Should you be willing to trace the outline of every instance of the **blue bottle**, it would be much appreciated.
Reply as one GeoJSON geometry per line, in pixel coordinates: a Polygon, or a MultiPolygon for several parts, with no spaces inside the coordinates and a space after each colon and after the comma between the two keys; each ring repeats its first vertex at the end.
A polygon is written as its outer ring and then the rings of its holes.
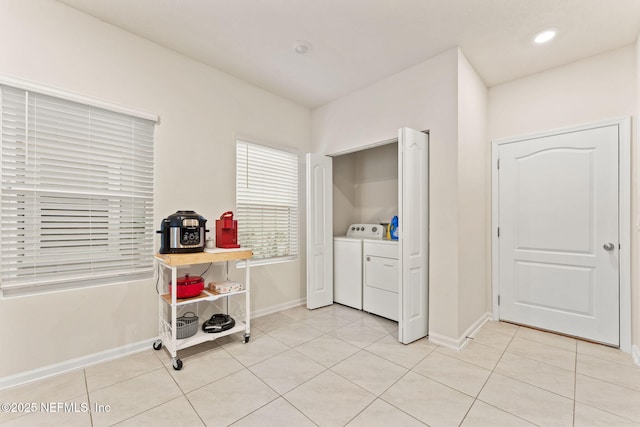
{"type": "Polygon", "coordinates": [[[392,240],[398,240],[398,225],[399,227],[398,221],[398,217],[394,216],[391,221],[390,226],[390,236],[392,240]]]}

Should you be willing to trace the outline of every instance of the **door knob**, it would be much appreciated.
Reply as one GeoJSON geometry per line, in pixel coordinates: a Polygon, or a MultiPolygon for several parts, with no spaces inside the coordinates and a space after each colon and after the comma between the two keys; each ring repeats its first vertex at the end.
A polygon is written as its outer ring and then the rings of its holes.
{"type": "Polygon", "coordinates": [[[605,250],[610,251],[614,250],[615,246],[614,243],[609,242],[604,244],[603,247],[605,250]]]}

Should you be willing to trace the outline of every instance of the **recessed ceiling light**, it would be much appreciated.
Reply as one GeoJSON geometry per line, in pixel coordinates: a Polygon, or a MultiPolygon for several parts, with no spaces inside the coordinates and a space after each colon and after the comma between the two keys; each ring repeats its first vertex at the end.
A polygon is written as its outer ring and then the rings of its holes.
{"type": "Polygon", "coordinates": [[[311,49],[311,44],[308,42],[303,40],[300,40],[296,41],[293,47],[293,49],[296,53],[300,54],[304,54],[308,53],[311,49]]]}
{"type": "Polygon", "coordinates": [[[556,30],[552,29],[548,29],[537,34],[533,39],[534,43],[539,44],[543,44],[548,42],[555,38],[556,34],[557,34],[556,30]]]}

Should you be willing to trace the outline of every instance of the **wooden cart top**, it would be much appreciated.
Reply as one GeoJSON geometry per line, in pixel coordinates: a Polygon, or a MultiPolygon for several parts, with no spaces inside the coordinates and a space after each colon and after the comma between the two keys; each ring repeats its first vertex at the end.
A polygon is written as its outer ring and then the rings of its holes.
{"type": "Polygon", "coordinates": [[[206,263],[239,260],[249,260],[253,255],[252,249],[242,248],[228,249],[223,249],[219,248],[211,249],[207,249],[203,252],[182,254],[155,254],[154,258],[168,266],[172,267],[206,263]]]}

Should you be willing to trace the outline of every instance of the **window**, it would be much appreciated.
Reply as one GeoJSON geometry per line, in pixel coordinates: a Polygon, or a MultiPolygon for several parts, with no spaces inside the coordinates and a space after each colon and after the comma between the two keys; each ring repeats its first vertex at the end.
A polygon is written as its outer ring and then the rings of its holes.
{"type": "Polygon", "coordinates": [[[0,235],[1,239],[0,286],[4,296],[127,280],[152,276],[153,230],[153,141],[154,121],[22,88],[0,84],[0,172],[2,181],[0,195],[0,235]]]}
{"type": "Polygon", "coordinates": [[[237,141],[236,197],[239,240],[242,246],[250,247],[254,253],[254,259],[272,262],[294,259],[298,252],[297,240],[298,194],[298,158],[296,154],[241,141],[237,141]]]}

